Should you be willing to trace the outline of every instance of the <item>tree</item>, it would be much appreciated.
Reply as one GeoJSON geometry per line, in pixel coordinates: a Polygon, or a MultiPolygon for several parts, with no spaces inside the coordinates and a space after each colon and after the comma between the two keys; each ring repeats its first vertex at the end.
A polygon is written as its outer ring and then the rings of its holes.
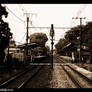
{"type": "Polygon", "coordinates": [[[74,27],[67,31],[64,37],[65,39],[64,43],[63,44],[63,39],[59,40],[59,42],[55,45],[57,46],[55,46],[59,54],[60,53],[62,52],[62,46],[63,48],[66,44],[70,43],[74,45],[72,46],[75,46],[78,50],[79,45],[81,45],[81,51],[87,52],[85,51],[91,52],[91,55],[88,56],[91,56],[91,59],[90,61],[92,64],[92,21],[90,22],[89,22],[85,25],[80,25],[82,26],[79,25],[74,27]]]}
{"type": "Polygon", "coordinates": [[[0,3],[0,63],[2,64],[4,59],[5,53],[4,51],[7,47],[9,43],[9,39],[13,38],[12,37],[12,32],[11,34],[10,29],[8,23],[4,22],[2,18],[3,14],[6,18],[8,16],[8,12],[7,12],[5,7],[3,7],[0,3]]]}
{"type": "Polygon", "coordinates": [[[68,44],[68,42],[65,38],[61,38],[57,44],[55,46],[56,49],[58,54],[62,54],[63,50],[62,52],[62,49],[66,44],[68,44]]]}
{"type": "MultiPolygon", "coordinates": [[[[89,47],[92,47],[92,22],[88,22],[85,27],[85,35],[84,33],[85,39],[88,41],[86,41],[89,47]]],[[[83,36],[83,38],[84,38],[84,37],[83,36]]]]}
{"type": "Polygon", "coordinates": [[[30,36],[30,43],[36,43],[40,45],[41,46],[45,46],[45,44],[48,39],[46,35],[47,34],[41,33],[35,33],[31,35],[30,36]]]}
{"type": "Polygon", "coordinates": [[[46,35],[47,34],[41,33],[35,33],[31,35],[30,36],[30,43],[36,43],[37,45],[37,47],[33,49],[33,53],[35,56],[40,55],[46,55],[47,54],[47,50],[45,46],[45,44],[48,39],[46,35]]]}
{"type": "MultiPolygon", "coordinates": [[[[66,34],[65,34],[64,38],[61,38],[59,41],[55,46],[57,50],[57,51],[60,54],[61,52],[63,52],[62,48],[70,43],[72,44],[75,44],[76,45],[80,44],[80,31],[82,33],[82,31],[86,30],[84,25],[80,26],[79,24],[78,26],[72,28],[66,32],[66,34]]],[[[83,43],[84,41],[82,38],[81,42],[83,43]]],[[[83,37],[82,37],[83,38],[83,37]]]]}
{"type": "Polygon", "coordinates": [[[51,55],[50,48],[48,45],[46,45],[47,53],[48,57],[49,56],[51,55]]]}
{"type": "Polygon", "coordinates": [[[86,25],[86,32],[85,37],[87,46],[90,48],[91,55],[89,56],[91,56],[90,61],[92,64],[92,20],[90,23],[89,21],[86,25]]]}

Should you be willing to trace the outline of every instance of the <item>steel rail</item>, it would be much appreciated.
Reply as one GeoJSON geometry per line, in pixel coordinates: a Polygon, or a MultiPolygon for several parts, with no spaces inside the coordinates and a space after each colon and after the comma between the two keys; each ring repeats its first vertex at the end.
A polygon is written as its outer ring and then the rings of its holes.
{"type": "Polygon", "coordinates": [[[31,80],[39,73],[43,66],[41,66],[31,77],[21,84],[18,88],[20,89],[25,88],[28,83],[30,83],[31,80]]]}
{"type": "Polygon", "coordinates": [[[77,88],[82,88],[82,84],[81,86],[80,84],[68,71],[63,67],[65,66],[62,66],[63,70],[64,70],[71,80],[75,85],[77,88]]]}
{"type": "MultiPolygon", "coordinates": [[[[64,65],[61,65],[61,66],[68,76],[75,85],[77,88],[82,88],[82,87],[76,79],[75,81],[75,78],[63,67],[65,66],[69,66],[67,65],[62,66],[64,65]]],[[[59,62],[64,60],[60,60],[58,56],[58,59],[57,59],[59,62]]]]}
{"type": "Polygon", "coordinates": [[[15,76],[4,82],[0,85],[0,88],[4,87],[15,80],[27,73],[31,70],[31,71],[37,67],[35,66],[25,71],[20,74],[19,74],[16,76],[15,76]]]}
{"type": "MultiPolygon", "coordinates": [[[[79,72],[75,69],[69,65],[67,66],[70,68],[81,77],[85,79],[86,81],[92,85],[92,79],[90,79],[81,73],[79,72]]],[[[64,60],[60,58],[61,62],[62,61],[64,60]]]]}

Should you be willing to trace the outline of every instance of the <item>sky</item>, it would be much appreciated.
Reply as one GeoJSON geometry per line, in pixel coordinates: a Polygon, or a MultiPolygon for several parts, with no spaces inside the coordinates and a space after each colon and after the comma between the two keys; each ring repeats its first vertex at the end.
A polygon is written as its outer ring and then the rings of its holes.
{"type": "MultiPolygon", "coordinates": [[[[8,22],[12,33],[13,33],[13,39],[18,43],[16,44],[25,43],[26,39],[26,17],[27,17],[25,13],[30,13],[30,15],[28,15],[30,20],[29,25],[29,27],[46,27],[50,27],[52,23],[54,26],[55,27],[73,27],[80,24],[80,23],[79,19],[75,20],[77,19],[71,19],[74,17],[86,17],[86,19],[83,19],[82,24],[86,24],[86,22],[91,21],[92,21],[92,4],[3,4],[5,5],[8,12],[8,17],[6,18],[3,17],[4,21],[8,22]]],[[[48,38],[48,40],[46,44],[47,45],[51,46],[51,42],[50,38],[51,39],[49,35],[50,29],[31,29],[29,28],[29,36],[34,33],[40,32],[45,33],[46,33],[46,34],[48,38]]],[[[54,40],[54,44],[56,44],[59,40],[59,39],[64,37],[66,31],[70,30],[68,29],[54,29],[55,33],[54,40]]]]}

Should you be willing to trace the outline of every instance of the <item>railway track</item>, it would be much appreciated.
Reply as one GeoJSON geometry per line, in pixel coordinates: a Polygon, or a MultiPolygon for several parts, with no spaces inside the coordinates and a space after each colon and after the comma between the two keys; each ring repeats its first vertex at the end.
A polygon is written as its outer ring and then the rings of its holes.
{"type": "Polygon", "coordinates": [[[36,76],[38,72],[42,69],[42,66],[35,66],[31,68],[18,75],[11,78],[0,85],[0,88],[16,88],[20,89],[25,87],[28,83],[28,82],[32,80],[32,78],[36,76]]]}
{"type": "Polygon", "coordinates": [[[71,67],[68,65],[66,66],[62,66],[64,70],[72,81],[75,85],[77,88],[92,88],[92,80],[88,79],[87,77],[75,70],[71,67]]]}
{"type": "MultiPolygon", "coordinates": [[[[63,65],[61,65],[61,66],[66,73],[75,85],[77,88],[92,88],[92,80],[88,78],[81,73],[76,70],[71,66],[68,64],[69,65],[65,64],[63,65]]],[[[64,62],[63,61],[63,60],[58,57],[58,58],[55,59],[59,62],[61,62],[66,63],[64,62]]]]}
{"type": "Polygon", "coordinates": [[[72,62],[69,58],[65,59],[64,58],[57,55],[55,57],[60,60],[59,62],[60,64],[60,61],[64,63],[71,63],[72,62]],[[68,61],[68,59],[69,59],[69,60],[68,61]]]}
{"type": "Polygon", "coordinates": [[[75,76],[71,75],[72,74],[68,71],[70,70],[68,70],[63,66],[61,66],[68,76],[72,81],[77,88],[82,88],[82,87],[79,83],[74,77],[75,76]]]}
{"type": "Polygon", "coordinates": [[[58,64],[59,63],[66,63],[66,62],[62,60],[59,56],[55,56],[55,58],[58,64]]]}

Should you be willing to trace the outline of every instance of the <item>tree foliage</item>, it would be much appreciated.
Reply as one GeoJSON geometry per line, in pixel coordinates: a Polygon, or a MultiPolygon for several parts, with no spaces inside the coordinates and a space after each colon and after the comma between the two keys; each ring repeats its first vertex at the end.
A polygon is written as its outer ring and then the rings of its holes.
{"type": "Polygon", "coordinates": [[[83,24],[82,26],[78,25],[78,26],[72,28],[66,32],[65,37],[68,41],[72,43],[76,43],[76,41],[80,40],[80,33],[81,31],[81,35],[85,29],[85,26],[83,24]]]}
{"type": "Polygon", "coordinates": [[[45,44],[48,39],[46,35],[47,34],[41,33],[35,33],[31,35],[30,36],[30,43],[36,43],[42,46],[45,46],[45,44]]]}
{"type": "Polygon", "coordinates": [[[82,26],[79,25],[74,27],[67,31],[64,37],[66,39],[60,39],[59,41],[55,46],[57,50],[57,52],[61,52],[62,51],[62,47],[63,47],[69,43],[76,44],[74,45],[79,45],[81,41],[81,45],[83,46],[87,46],[88,48],[92,48],[92,22],[89,22],[85,25],[80,25],[82,26]]]}
{"type": "Polygon", "coordinates": [[[42,55],[46,55],[47,54],[47,50],[45,46],[45,44],[48,39],[46,35],[47,34],[41,33],[35,33],[31,35],[30,36],[30,43],[37,43],[37,47],[35,49],[34,47],[33,53],[35,56],[42,55]]]}
{"type": "Polygon", "coordinates": [[[65,39],[63,38],[61,38],[57,44],[55,46],[56,49],[59,54],[62,52],[62,48],[69,42],[65,39]]]}
{"type": "Polygon", "coordinates": [[[85,27],[85,32],[82,37],[84,40],[85,38],[85,42],[91,49],[92,45],[92,22],[88,22],[85,27]]]}
{"type": "Polygon", "coordinates": [[[85,45],[89,47],[89,49],[92,45],[92,22],[88,22],[86,25],[78,26],[72,28],[66,33],[65,38],[69,40],[68,41],[75,44],[79,44],[81,40],[81,45],[85,45]],[[81,37],[81,38],[80,39],[80,37],[81,37]]]}
{"type": "Polygon", "coordinates": [[[3,21],[2,16],[4,15],[6,18],[8,16],[8,12],[7,12],[5,7],[3,7],[0,3],[0,63],[2,63],[5,55],[4,51],[6,47],[7,49],[7,47],[9,43],[9,39],[13,38],[12,37],[12,32],[11,34],[10,29],[8,23],[3,21]]]}
{"type": "Polygon", "coordinates": [[[47,54],[49,57],[51,54],[50,48],[47,44],[46,46],[47,54]]]}

